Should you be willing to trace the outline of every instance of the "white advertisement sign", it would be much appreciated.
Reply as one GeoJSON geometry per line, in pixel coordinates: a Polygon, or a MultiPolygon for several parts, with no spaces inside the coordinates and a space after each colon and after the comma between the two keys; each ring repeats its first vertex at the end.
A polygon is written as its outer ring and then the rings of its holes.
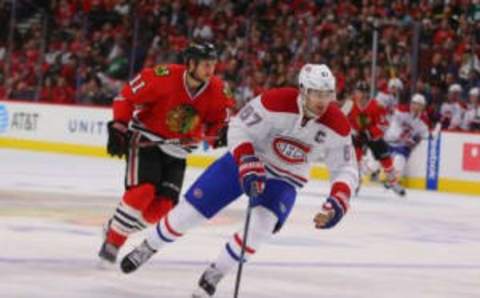
{"type": "Polygon", "coordinates": [[[107,138],[107,132],[106,125],[111,117],[111,110],[106,108],[53,105],[41,104],[19,103],[0,101],[0,137],[54,142],[98,146],[104,146],[107,138]]]}

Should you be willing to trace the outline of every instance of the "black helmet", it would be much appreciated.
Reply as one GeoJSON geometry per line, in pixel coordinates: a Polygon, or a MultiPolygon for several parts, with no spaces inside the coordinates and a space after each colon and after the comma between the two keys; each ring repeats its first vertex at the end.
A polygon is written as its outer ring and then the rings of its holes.
{"type": "Polygon", "coordinates": [[[215,47],[212,43],[206,42],[193,42],[186,48],[183,54],[184,60],[187,63],[190,59],[199,60],[203,59],[208,60],[214,60],[218,58],[217,51],[215,47]]]}
{"type": "Polygon", "coordinates": [[[370,88],[368,83],[365,81],[358,81],[355,85],[355,89],[358,90],[366,92],[369,91],[370,88]]]}

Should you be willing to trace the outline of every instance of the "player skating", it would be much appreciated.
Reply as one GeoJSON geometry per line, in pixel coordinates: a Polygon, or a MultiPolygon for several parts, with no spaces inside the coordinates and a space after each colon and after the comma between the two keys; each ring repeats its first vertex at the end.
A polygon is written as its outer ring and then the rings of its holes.
{"type": "Polygon", "coordinates": [[[207,139],[213,143],[219,131],[225,123],[227,116],[227,109],[232,103],[224,83],[214,75],[215,66],[217,62],[216,48],[211,43],[193,43],[186,49],[184,55],[185,65],[162,65],[145,69],[125,86],[113,102],[113,121],[109,122],[108,128],[109,136],[107,149],[109,154],[120,157],[127,156],[124,194],[108,224],[105,240],[99,252],[100,259],[113,263],[116,259],[119,249],[124,243],[129,235],[159,221],[177,202],[183,181],[186,164],[185,158],[195,144],[202,139],[207,139]]]}
{"type": "Polygon", "coordinates": [[[388,145],[384,139],[384,130],[387,126],[386,113],[385,109],[374,99],[370,99],[368,95],[369,86],[365,81],[360,81],[356,84],[353,96],[353,103],[348,113],[348,118],[352,127],[353,141],[357,159],[360,164],[367,149],[371,150],[374,157],[381,165],[386,176],[386,180],[384,184],[385,188],[392,189],[397,195],[405,196],[405,189],[399,183],[398,176],[393,166],[393,160],[388,145]]]}
{"type": "Polygon", "coordinates": [[[424,113],[426,106],[426,101],[424,95],[418,94],[414,94],[409,105],[399,105],[391,118],[390,125],[385,134],[385,140],[389,143],[393,157],[395,170],[399,173],[401,178],[403,176],[406,163],[412,151],[420,142],[428,137],[429,131],[426,116],[424,113]]]}
{"type": "Polygon", "coordinates": [[[320,211],[314,218],[315,227],[322,229],[334,227],[342,218],[349,208],[349,200],[358,183],[357,165],[354,153],[348,120],[335,103],[335,79],[327,66],[306,64],[299,74],[300,89],[284,88],[268,90],[245,106],[231,122],[228,137],[230,151],[208,168],[192,185],[181,202],[161,220],[155,229],[151,230],[145,241],[122,260],[121,267],[125,273],[130,273],[147,261],[157,250],[183,236],[188,230],[205,222],[244,193],[250,198],[251,221],[246,243],[242,231],[233,234],[221,251],[217,259],[203,273],[193,297],[210,297],[214,295],[218,282],[242,260],[242,246],[247,260],[284,225],[294,205],[298,188],[305,184],[311,164],[323,156],[330,173],[331,188],[329,196],[323,204],[320,211]]]}

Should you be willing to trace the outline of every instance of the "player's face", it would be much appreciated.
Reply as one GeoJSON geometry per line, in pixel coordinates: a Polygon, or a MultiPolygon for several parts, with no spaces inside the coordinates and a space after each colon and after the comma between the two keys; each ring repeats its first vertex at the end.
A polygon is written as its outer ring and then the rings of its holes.
{"type": "Polygon", "coordinates": [[[420,116],[420,114],[424,111],[424,107],[423,105],[416,102],[412,102],[410,105],[410,109],[412,114],[416,117],[420,116]]]}
{"type": "Polygon", "coordinates": [[[217,62],[217,60],[199,60],[197,63],[196,67],[194,70],[196,78],[204,82],[206,82],[214,75],[217,62]]]}
{"type": "Polygon", "coordinates": [[[479,96],[475,95],[471,95],[469,96],[470,102],[471,104],[476,105],[478,102],[479,104],[479,96]]]}
{"type": "Polygon", "coordinates": [[[310,111],[314,113],[315,115],[320,116],[324,114],[328,106],[331,102],[335,100],[335,92],[333,91],[317,90],[309,89],[304,92],[305,101],[306,108],[310,111]]]}
{"type": "Polygon", "coordinates": [[[366,92],[362,90],[356,89],[353,93],[353,98],[356,103],[362,108],[364,108],[368,103],[368,97],[366,92]]]}
{"type": "Polygon", "coordinates": [[[454,91],[452,93],[451,91],[448,95],[449,102],[450,101],[452,102],[458,100],[460,96],[460,92],[454,91]]]}
{"type": "Polygon", "coordinates": [[[394,95],[392,96],[397,96],[399,94],[399,90],[396,86],[392,86],[389,90],[390,94],[394,95]]]}

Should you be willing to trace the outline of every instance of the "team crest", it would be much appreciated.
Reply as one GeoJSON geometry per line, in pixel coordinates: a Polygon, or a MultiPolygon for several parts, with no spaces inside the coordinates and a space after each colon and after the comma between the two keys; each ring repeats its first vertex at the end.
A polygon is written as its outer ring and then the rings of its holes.
{"type": "Polygon", "coordinates": [[[162,65],[157,65],[154,70],[155,74],[158,76],[168,76],[170,73],[170,71],[167,65],[166,65],[160,64],[162,65]]]}
{"type": "Polygon", "coordinates": [[[281,137],[276,137],[273,142],[273,150],[279,158],[289,163],[294,164],[305,163],[307,160],[307,155],[311,150],[310,146],[302,143],[297,140],[289,138],[281,137]]]}
{"type": "Polygon", "coordinates": [[[167,114],[166,121],[167,126],[171,131],[176,133],[185,134],[195,130],[198,126],[200,122],[200,119],[197,112],[194,107],[190,106],[191,105],[182,104],[169,111],[167,114]]]}
{"type": "Polygon", "coordinates": [[[193,196],[198,199],[202,198],[203,197],[203,193],[202,189],[201,189],[197,187],[197,189],[196,187],[193,191],[193,196]]]}
{"type": "Polygon", "coordinates": [[[368,127],[369,124],[370,126],[370,118],[365,114],[361,113],[361,115],[360,113],[357,119],[357,122],[360,128],[364,128],[368,127]]]}

